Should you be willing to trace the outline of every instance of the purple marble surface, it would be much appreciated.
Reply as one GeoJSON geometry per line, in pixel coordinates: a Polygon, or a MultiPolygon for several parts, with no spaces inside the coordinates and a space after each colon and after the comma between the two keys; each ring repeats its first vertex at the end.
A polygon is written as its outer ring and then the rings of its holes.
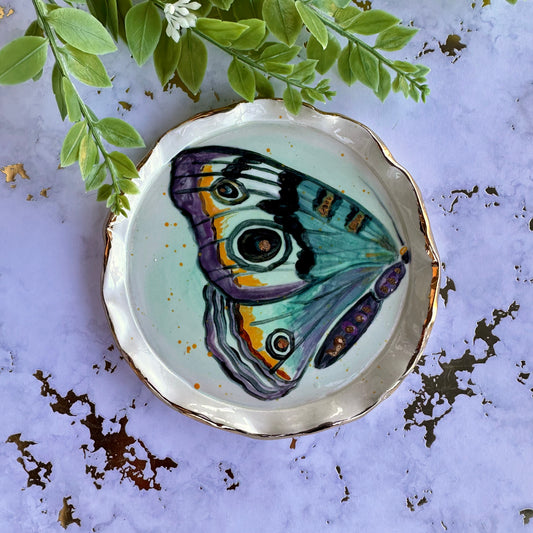
{"type": "MultiPolygon", "coordinates": [[[[432,3],[375,1],[371,5],[391,11],[422,29],[399,59],[420,60],[431,67],[429,103],[421,105],[394,94],[383,105],[361,85],[346,89],[333,75],[338,96],[323,109],[351,116],[377,131],[399,162],[409,169],[422,191],[443,265],[440,311],[422,362],[393,395],[365,417],[343,427],[292,440],[258,441],[210,428],[171,410],[144,387],[114,346],[101,301],[100,282],[104,248],[102,231],[107,212],[85,189],[75,166],[58,170],[60,145],[69,125],[61,122],[49,87],[50,61],[40,82],[0,88],[0,169],[22,162],[29,180],[19,175],[9,183],[0,175],[0,532],[82,531],[104,533],[190,531],[271,531],[512,532],[533,529],[533,431],[533,361],[531,355],[533,304],[533,149],[533,3],[521,0],[514,7],[501,0],[449,4],[443,0],[432,3]]],[[[115,86],[101,93],[85,88],[84,95],[99,116],[122,116],[136,126],[150,148],[162,133],[196,113],[234,102],[235,96],[225,82],[226,58],[210,50],[212,61],[199,102],[192,102],[177,86],[162,92],[150,64],[138,70],[125,49],[104,59],[115,86]]],[[[3,0],[0,21],[0,46],[21,34],[33,18],[31,2],[3,0]]],[[[140,150],[130,152],[137,161],[145,154],[140,150]]]]}

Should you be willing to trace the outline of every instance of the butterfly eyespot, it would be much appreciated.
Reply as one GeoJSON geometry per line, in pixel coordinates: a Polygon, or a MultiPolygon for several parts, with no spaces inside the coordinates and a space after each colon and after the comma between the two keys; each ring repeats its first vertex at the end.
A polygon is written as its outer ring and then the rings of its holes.
{"type": "Polygon", "coordinates": [[[370,313],[371,309],[368,305],[366,305],[362,307],[362,311],[365,313],[370,313]]]}
{"type": "Polygon", "coordinates": [[[269,354],[276,359],[281,360],[287,359],[291,354],[295,348],[294,337],[291,331],[283,329],[277,329],[268,335],[266,342],[266,349],[269,354]]]}
{"type": "Polygon", "coordinates": [[[350,334],[354,332],[355,330],[355,326],[351,325],[345,327],[345,332],[350,334]]]}
{"type": "Polygon", "coordinates": [[[226,178],[223,178],[218,180],[212,185],[211,190],[216,199],[225,204],[235,205],[244,202],[249,196],[249,194],[245,187],[238,181],[226,178]]]}
{"type": "Polygon", "coordinates": [[[383,286],[380,286],[380,290],[383,294],[387,294],[389,292],[389,288],[385,285],[381,285],[383,286]]]}
{"type": "Polygon", "coordinates": [[[233,260],[242,268],[249,270],[260,271],[268,271],[285,262],[289,256],[292,250],[290,239],[286,236],[281,227],[269,221],[260,221],[261,225],[256,225],[245,222],[239,225],[234,231],[229,239],[228,253],[233,260]]]}
{"type": "Polygon", "coordinates": [[[241,234],[238,240],[237,247],[242,257],[248,261],[255,263],[261,263],[269,260],[276,256],[282,245],[282,240],[280,235],[273,230],[266,228],[255,228],[246,231],[241,234]]]}
{"type": "Polygon", "coordinates": [[[355,315],[355,321],[359,323],[361,323],[365,321],[366,317],[364,314],[360,313],[359,313],[355,315]]]}

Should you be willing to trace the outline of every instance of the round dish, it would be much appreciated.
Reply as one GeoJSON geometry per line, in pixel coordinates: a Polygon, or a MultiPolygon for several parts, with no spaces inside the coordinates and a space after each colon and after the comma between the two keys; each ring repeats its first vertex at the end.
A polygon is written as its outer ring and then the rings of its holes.
{"type": "Polygon", "coordinates": [[[199,115],[165,134],[140,166],[139,195],[132,197],[129,218],[112,216],[107,223],[103,294],[109,320],[119,347],[137,374],[160,398],[183,413],[214,426],[255,437],[272,438],[300,435],[334,426],[359,418],[392,393],[420,357],[435,318],[440,269],[438,257],[418,188],[407,171],[400,166],[377,136],[362,124],[341,116],[326,114],[306,105],[297,118],[287,113],[281,101],[261,100],[199,115]]]}

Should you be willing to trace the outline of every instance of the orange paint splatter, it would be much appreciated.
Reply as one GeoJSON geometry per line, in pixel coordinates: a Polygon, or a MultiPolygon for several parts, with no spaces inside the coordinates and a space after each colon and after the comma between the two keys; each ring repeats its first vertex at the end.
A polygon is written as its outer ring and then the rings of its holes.
{"type": "Polygon", "coordinates": [[[345,154],[343,153],[339,154],[342,156],[340,157],[344,157],[345,154]]]}
{"type": "Polygon", "coordinates": [[[184,247],[182,248],[186,248],[186,244],[181,245],[184,247]]]}
{"type": "Polygon", "coordinates": [[[164,225],[167,227],[169,226],[169,223],[167,222],[166,221],[164,225]]]}
{"type": "Polygon", "coordinates": [[[176,226],[179,224],[175,223],[173,225],[174,227],[178,227],[176,226]]]}
{"type": "Polygon", "coordinates": [[[186,352],[188,355],[191,351],[191,348],[192,347],[188,346],[186,348],[186,352]]]}
{"type": "Polygon", "coordinates": [[[208,350],[207,355],[208,357],[212,357],[213,355],[213,353],[209,351],[208,350]]]}
{"type": "Polygon", "coordinates": [[[269,153],[271,153],[271,149],[269,148],[268,148],[265,150],[269,153]]]}
{"type": "Polygon", "coordinates": [[[199,383],[195,383],[194,386],[194,387],[196,390],[200,389],[200,385],[199,383]]]}
{"type": "Polygon", "coordinates": [[[181,262],[180,261],[179,266],[183,266],[183,263],[181,262]]]}
{"type": "Polygon", "coordinates": [[[167,248],[170,246],[167,244],[165,244],[165,247],[167,248]]]}
{"type": "Polygon", "coordinates": [[[181,344],[183,342],[180,340],[178,340],[178,344],[181,344]]]}
{"type": "Polygon", "coordinates": [[[163,192],[162,195],[165,196],[166,196],[166,192],[163,192]]]}
{"type": "Polygon", "coordinates": [[[197,345],[196,344],[192,344],[192,348],[195,349],[197,348],[197,345]]]}

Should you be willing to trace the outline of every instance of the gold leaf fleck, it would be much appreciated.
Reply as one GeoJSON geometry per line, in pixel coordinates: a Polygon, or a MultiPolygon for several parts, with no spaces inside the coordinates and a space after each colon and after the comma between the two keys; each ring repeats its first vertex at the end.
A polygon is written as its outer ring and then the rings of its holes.
{"type": "Polygon", "coordinates": [[[33,199],[33,195],[29,194],[28,195],[26,199],[28,201],[32,201],[33,199]]]}
{"type": "Polygon", "coordinates": [[[68,526],[72,524],[76,524],[81,528],[81,522],[79,518],[73,518],[73,512],[75,509],[73,505],[69,503],[71,496],[67,497],[63,498],[63,506],[59,513],[58,517],[58,521],[65,530],[68,526]]]}
{"type": "Polygon", "coordinates": [[[5,13],[5,7],[0,6],[0,19],[6,18],[14,14],[14,10],[12,8],[8,9],[7,13],[5,13]]]}
{"type": "Polygon", "coordinates": [[[167,83],[162,90],[171,92],[174,87],[179,87],[182,91],[186,93],[188,97],[196,103],[200,100],[201,90],[196,95],[191,92],[181,79],[177,71],[176,71],[174,75],[167,83]]]}
{"type": "Polygon", "coordinates": [[[24,179],[30,179],[25,170],[23,163],[17,163],[19,164],[8,165],[0,169],[0,171],[4,173],[6,177],[6,182],[14,182],[17,175],[24,179]]]}
{"type": "Polygon", "coordinates": [[[52,189],[50,188],[52,187],[47,187],[49,188],[45,188],[40,191],[40,195],[46,198],[48,198],[48,190],[52,189]]]}
{"type": "Polygon", "coordinates": [[[150,91],[146,90],[145,93],[146,96],[153,100],[154,96],[152,91],[150,91]]]}
{"type": "Polygon", "coordinates": [[[118,102],[125,110],[130,111],[132,107],[132,104],[129,103],[124,101],[120,101],[118,102]]]}

